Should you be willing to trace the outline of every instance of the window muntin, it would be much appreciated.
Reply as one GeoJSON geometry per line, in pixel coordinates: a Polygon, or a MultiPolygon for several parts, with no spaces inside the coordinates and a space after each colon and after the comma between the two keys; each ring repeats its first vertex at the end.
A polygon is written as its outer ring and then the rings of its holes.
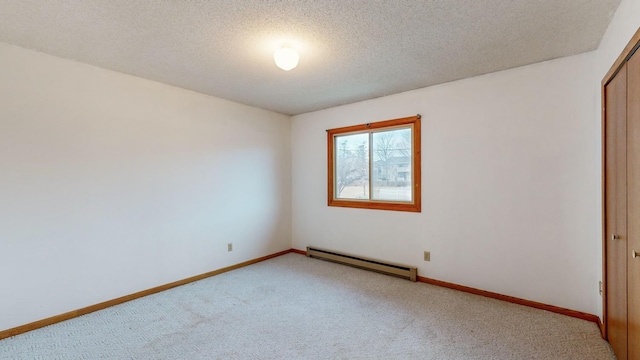
{"type": "Polygon", "coordinates": [[[329,206],[352,207],[391,210],[421,212],[420,187],[420,116],[418,116],[328,130],[329,174],[328,178],[329,206]]]}

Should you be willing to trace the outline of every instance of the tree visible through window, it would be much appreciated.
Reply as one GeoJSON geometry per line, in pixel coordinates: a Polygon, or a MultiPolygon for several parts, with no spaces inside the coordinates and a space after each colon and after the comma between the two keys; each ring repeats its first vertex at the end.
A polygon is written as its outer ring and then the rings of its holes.
{"type": "Polygon", "coordinates": [[[420,195],[420,116],[418,116],[328,130],[329,178],[329,206],[335,206],[379,209],[420,212],[420,195]]]}

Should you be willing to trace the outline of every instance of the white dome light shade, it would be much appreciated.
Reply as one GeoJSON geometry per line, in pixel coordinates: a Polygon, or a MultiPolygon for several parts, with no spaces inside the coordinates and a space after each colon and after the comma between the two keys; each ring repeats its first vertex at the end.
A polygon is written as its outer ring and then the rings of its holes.
{"type": "Polygon", "coordinates": [[[274,54],[274,59],[277,66],[283,70],[288,71],[296,67],[298,63],[299,59],[299,54],[293,49],[288,47],[284,47],[277,50],[274,54]]]}

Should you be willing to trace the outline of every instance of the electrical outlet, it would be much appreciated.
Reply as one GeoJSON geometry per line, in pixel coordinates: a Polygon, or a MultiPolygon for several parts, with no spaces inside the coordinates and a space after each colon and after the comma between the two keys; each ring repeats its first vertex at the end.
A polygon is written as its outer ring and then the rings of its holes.
{"type": "Polygon", "coordinates": [[[603,282],[601,281],[599,281],[599,294],[602,295],[603,293],[603,282]]]}
{"type": "Polygon", "coordinates": [[[430,261],[430,252],[428,251],[424,251],[424,261],[430,261]]]}
{"type": "Polygon", "coordinates": [[[233,249],[233,245],[232,243],[228,243],[228,252],[231,252],[233,249]]]}

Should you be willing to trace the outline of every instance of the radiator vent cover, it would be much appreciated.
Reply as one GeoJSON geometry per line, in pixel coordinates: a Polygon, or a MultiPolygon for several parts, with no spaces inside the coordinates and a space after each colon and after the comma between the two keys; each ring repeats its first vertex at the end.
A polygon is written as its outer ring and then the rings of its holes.
{"type": "Polygon", "coordinates": [[[339,252],[315,247],[307,246],[306,256],[330,261],[355,267],[382,273],[407,279],[415,282],[417,279],[417,269],[418,268],[400,264],[387,262],[339,252]]]}

